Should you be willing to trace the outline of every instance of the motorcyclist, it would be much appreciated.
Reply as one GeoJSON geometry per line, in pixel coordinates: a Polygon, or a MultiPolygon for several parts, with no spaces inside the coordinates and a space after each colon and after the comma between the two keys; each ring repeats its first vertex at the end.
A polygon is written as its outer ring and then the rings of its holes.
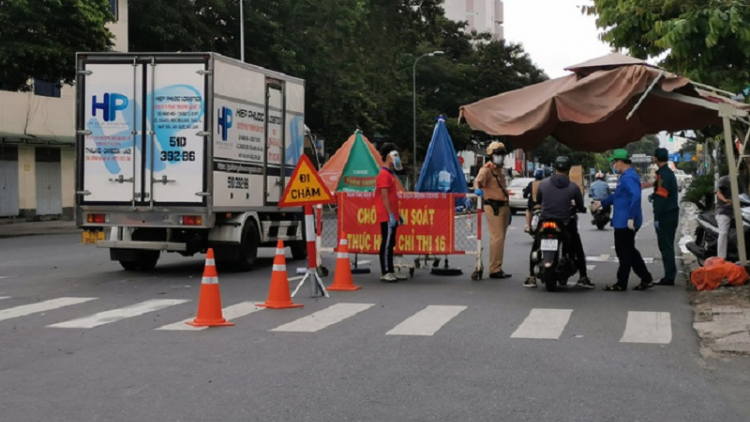
{"type": "Polygon", "coordinates": [[[589,197],[596,201],[601,201],[611,194],[609,186],[604,179],[604,176],[602,172],[597,172],[595,176],[596,181],[590,185],[589,192],[589,197]]]}
{"type": "Polygon", "coordinates": [[[535,180],[530,182],[527,186],[523,191],[523,198],[528,198],[526,216],[526,223],[525,232],[530,232],[531,228],[532,212],[538,205],[536,201],[536,194],[539,185],[544,178],[544,171],[541,169],[537,169],[534,173],[535,180]]]}
{"type": "MultiPolygon", "coordinates": [[[[590,185],[589,192],[589,197],[594,201],[598,201],[600,202],[607,198],[612,192],[605,180],[605,175],[601,172],[597,172],[595,176],[596,181],[590,185]]],[[[605,212],[610,212],[610,208],[608,207],[602,209],[605,212]]]]}
{"type": "MultiPolygon", "coordinates": [[[[537,194],[537,201],[541,206],[541,213],[540,220],[545,221],[554,220],[562,225],[567,236],[563,241],[574,255],[576,266],[580,276],[577,286],[589,289],[596,287],[587,276],[585,255],[577,226],[577,218],[571,215],[571,202],[576,212],[585,212],[583,198],[578,186],[570,181],[569,174],[571,167],[571,160],[566,156],[558,156],[554,163],[555,174],[540,184],[537,194]]],[[[530,262],[530,275],[523,285],[530,288],[537,287],[536,279],[533,275],[533,263],[530,262]]],[[[531,250],[538,250],[540,242],[538,235],[531,250]]]]}

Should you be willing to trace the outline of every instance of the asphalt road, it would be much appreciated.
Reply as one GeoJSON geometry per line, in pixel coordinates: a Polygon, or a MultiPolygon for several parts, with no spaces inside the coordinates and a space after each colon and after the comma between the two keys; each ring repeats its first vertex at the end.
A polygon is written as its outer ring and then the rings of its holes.
{"type": "MultiPolygon", "coordinates": [[[[451,258],[451,263],[465,269],[462,277],[435,277],[422,267],[411,280],[397,284],[380,284],[377,274],[355,275],[355,282],[364,288],[355,292],[331,292],[331,298],[310,298],[307,286],[294,299],[303,309],[257,311],[251,304],[266,299],[271,271],[271,250],[252,273],[219,273],[224,308],[232,308],[234,327],[181,330],[181,321],[195,316],[204,257],[164,256],[156,270],[146,274],[124,272],[104,251],[81,245],[78,236],[64,235],[0,239],[0,421],[239,421],[243,420],[366,421],[748,421],[750,413],[746,400],[750,366],[746,361],[705,359],[698,352],[698,340],[692,328],[692,312],[682,287],[610,293],[599,288],[614,281],[615,266],[611,229],[599,232],[582,216],[581,230],[596,291],[567,288],[556,293],[522,288],[531,238],[522,232],[523,219],[517,215],[508,238],[505,269],[513,279],[470,281],[471,258],[451,258]]],[[[659,258],[652,226],[648,223],[638,235],[638,245],[645,258],[659,258]]],[[[656,279],[662,275],[659,259],[649,266],[656,279]]],[[[299,263],[288,262],[290,277],[299,263]]],[[[644,210],[650,223],[650,209],[646,201],[644,210]]]]}

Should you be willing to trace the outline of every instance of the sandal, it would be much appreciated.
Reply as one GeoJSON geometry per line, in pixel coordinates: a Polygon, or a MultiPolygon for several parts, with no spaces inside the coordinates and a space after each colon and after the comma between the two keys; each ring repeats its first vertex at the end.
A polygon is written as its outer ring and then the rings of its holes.
{"type": "Polygon", "coordinates": [[[633,288],[633,290],[640,291],[646,290],[654,286],[654,283],[652,282],[641,282],[641,283],[633,288]]]}
{"type": "Polygon", "coordinates": [[[623,292],[627,290],[623,288],[619,285],[615,284],[611,285],[607,285],[602,289],[605,291],[616,291],[623,292]]]}

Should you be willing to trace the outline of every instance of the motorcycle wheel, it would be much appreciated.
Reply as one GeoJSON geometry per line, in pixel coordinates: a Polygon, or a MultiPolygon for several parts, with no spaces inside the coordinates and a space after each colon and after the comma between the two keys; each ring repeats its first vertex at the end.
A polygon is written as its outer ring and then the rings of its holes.
{"type": "Polygon", "coordinates": [[[551,268],[545,268],[545,269],[542,275],[542,279],[548,292],[555,292],[557,287],[557,277],[554,270],[551,268]]]}

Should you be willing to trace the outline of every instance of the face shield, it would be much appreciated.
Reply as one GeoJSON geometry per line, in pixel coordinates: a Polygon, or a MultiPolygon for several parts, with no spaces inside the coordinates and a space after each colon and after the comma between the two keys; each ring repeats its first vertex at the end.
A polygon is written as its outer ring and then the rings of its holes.
{"type": "Polygon", "coordinates": [[[393,160],[394,169],[398,171],[404,170],[403,169],[403,168],[400,158],[399,152],[394,150],[395,151],[392,151],[388,154],[393,160]]]}

